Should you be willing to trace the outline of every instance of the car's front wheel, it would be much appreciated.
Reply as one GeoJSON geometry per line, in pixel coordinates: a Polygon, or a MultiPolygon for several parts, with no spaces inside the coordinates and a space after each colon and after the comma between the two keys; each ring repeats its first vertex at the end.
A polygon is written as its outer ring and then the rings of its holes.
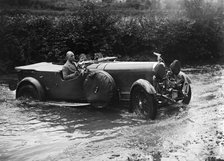
{"type": "Polygon", "coordinates": [[[24,85],[19,88],[17,92],[16,98],[29,98],[37,100],[41,99],[40,98],[38,94],[38,92],[33,85],[29,84],[25,85],[24,85]]]}
{"type": "Polygon", "coordinates": [[[138,86],[134,88],[131,94],[131,105],[134,112],[140,117],[144,119],[155,119],[157,112],[157,107],[155,99],[153,94],[149,94],[143,87],[139,86],[138,86]]]}

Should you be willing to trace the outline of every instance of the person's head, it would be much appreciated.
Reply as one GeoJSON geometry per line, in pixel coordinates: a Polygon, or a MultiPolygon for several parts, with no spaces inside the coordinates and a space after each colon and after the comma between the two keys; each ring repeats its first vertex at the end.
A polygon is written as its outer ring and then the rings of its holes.
{"type": "Polygon", "coordinates": [[[79,55],[79,61],[81,62],[82,61],[86,61],[87,59],[87,58],[86,54],[82,53],[79,55]]]}
{"type": "Polygon", "coordinates": [[[102,58],[103,58],[103,54],[99,52],[100,53],[95,53],[94,56],[94,60],[96,60],[102,58]]]}
{"type": "Polygon", "coordinates": [[[68,51],[66,54],[66,59],[70,61],[75,61],[75,56],[73,52],[72,51],[68,51]]]}

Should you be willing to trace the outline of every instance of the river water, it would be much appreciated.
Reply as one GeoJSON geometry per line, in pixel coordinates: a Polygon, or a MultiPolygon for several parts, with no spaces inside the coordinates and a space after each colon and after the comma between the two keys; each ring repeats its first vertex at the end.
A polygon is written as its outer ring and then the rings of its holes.
{"type": "Polygon", "coordinates": [[[118,108],[109,110],[103,109],[94,109],[88,106],[79,106],[69,107],[52,104],[48,102],[36,102],[28,100],[16,100],[14,91],[9,90],[5,80],[0,76],[0,92],[0,161],[45,161],[102,160],[119,160],[117,161],[136,160],[176,160],[199,160],[208,160],[224,159],[224,72],[221,66],[208,66],[202,68],[198,67],[196,72],[187,72],[192,80],[192,101],[188,106],[179,104],[159,109],[158,115],[155,121],[138,119],[135,115],[128,112],[126,108],[118,108]]]}

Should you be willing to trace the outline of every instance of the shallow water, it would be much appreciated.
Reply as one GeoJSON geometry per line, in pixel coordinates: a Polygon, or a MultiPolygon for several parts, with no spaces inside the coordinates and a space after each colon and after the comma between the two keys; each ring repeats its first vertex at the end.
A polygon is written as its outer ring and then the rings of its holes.
{"type": "Polygon", "coordinates": [[[74,107],[65,107],[50,105],[46,102],[37,102],[29,100],[14,100],[15,92],[9,91],[7,84],[1,84],[0,87],[0,127],[0,160],[32,160],[32,158],[44,158],[42,153],[46,153],[47,155],[56,153],[69,145],[71,140],[86,138],[90,138],[94,136],[103,136],[109,132],[115,131],[123,126],[130,126],[139,124],[139,121],[131,118],[132,116],[125,110],[114,110],[94,109],[88,106],[74,107]]]}
{"type": "Polygon", "coordinates": [[[208,67],[209,70],[199,70],[193,73],[188,73],[192,81],[192,101],[188,106],[180,104],[174,105],[160,109],[156,120],[152,121],[147,121],[139,119],[133,114],[129,113],[126,108],[109,110],[101,109],[94,109],[88,106],[74,107],[70,107],[51,105],[47,102],[36,102],[28,100],[18,100],[14,99],[15,93],[9,90],[3,80],[0,87],[0,160],[4,161],[59,160],[57,161],[84,160],[168,160],[205,160],[224,159],[224,72],[221,68],[217,69],[208,67]]]}

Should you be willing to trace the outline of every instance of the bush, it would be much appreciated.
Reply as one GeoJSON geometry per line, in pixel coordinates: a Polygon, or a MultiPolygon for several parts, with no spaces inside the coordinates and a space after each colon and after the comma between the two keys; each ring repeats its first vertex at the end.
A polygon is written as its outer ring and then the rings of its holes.
{"type": "Polygon", "coordinates": [[[176,57],[184,61],[201,60],[201,61],[215,59],[219,58],[223,52],[223,47],[222,49],[223,43],[223,16],[222,12],[223,10],[222,6],[217,6],[204,0],[184,0],[184,9],[186,17],[181,19],[173,20],[168,23],[168,26],[170,34],[169,34],[174,41],[169,43],[169,42],[163,47],[163,51],[168,55],[172,57],[176,57]]]}
{"type": "Polygon", "coordinates": [[[167,63],[175,59],[179,59],[184,63],[192,61],[218,59],[223,53],[223,20],[218,12],[214,12],[213,16],[209,16],[205,18],[194,16],[178,17],[174,19],[167,17],[159,17],[152,15],[124,16],[118,16],[113,14],[104,6],[100,6],[90,3],[83,3],[81,7],[74,14],[53,16],[49,15],[34,15],[30,13],[17,12],[13,14],[5,11],[0,14],[0,60],[8,67],[3,70],[11,70],[14,66],[33,63],[43,61],[63,62],[66,51],[71,50],[77,54],[81,53],[85,53],[92,56],[95,52],[100,52],[106,55],[118,55],[120,59],[135,60],[153,60],[152,51],[161,53],[167,63]]]}
{"type": "Polygon", "coordinates": [[[68,30],[72,30],[73,31],[69,32],[68,42],[67,44],[69,48],[78,52],[79,53],[83,53],[81,52],[87,53],[92,55],[97,52],[101,52],[111,56],[112,52],[112,44],[116,41],[115,37],[117,32],[115,24],[117,23],[118,19],[116,16],[112,16],[110,12],[106,9],[102,7],[94,5],[93,3],[84,3],[73,19],[72,24],[68,25],[70,29],[66,29],[68,30]]]}

